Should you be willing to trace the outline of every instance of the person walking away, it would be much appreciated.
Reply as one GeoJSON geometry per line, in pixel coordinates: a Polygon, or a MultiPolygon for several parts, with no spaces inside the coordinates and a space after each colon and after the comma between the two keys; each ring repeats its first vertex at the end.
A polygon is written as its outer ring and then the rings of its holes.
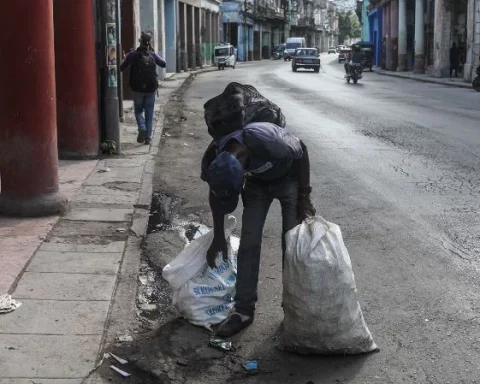
{"type": "Polygon", "coordinates": [[[453,42],[452,47],[450,50],[450,77],[452,77],[452,74],[454,70],[455,72],[455,77],[458,77],[458,73],[459,63],[460,58],[459,51],[455,42],[454,44],[453,42]]]}
{"type": "Polygon", "coordinates": [[[361,65],[363,61],[364,57],[364,53],[361,50],[360,46],[354,44],[351,55],[349,57],[347,61],[346,59],[344,66],[346,74],[348,75],[352,64],[361,65]]]}
{"type": "Polygon", "coordinates": [[[215,260],[220,252],[226,261],[228,252],[224,229],[224,221],[225,215],[233,212],[236,208],[241,193],[244,208],[243,212],[240,244],[237,260],[237,274],[235,304],[225,321],[221,323],[216,333],[219,337],[230,337],[253,323],[256,301],[263,228],[272,200],[279,199],[282,210],[282,266],[285,253],[285,234],[308,217],[316,214],[311,201],[310,166],[308,151],[304,143],[281,127],[271,123],[255,122],[246,125],[243,130],[237,130],[212,142],[202,158],[202,179],[208,183],[210,188],[209,199],[214,225],[214,238],[207,254],[207,263],[212,268],[216,267],[215,260]]]}
{"type": "Polygon", "coordinates": [[[137,142],[149,145],[151,142],[155,98],[158,87],[157,65],[165,69],[166,65],[165,60],[155,53],[151,45],[151,35],[143,32],[140,39],[140,45],[136,50],[129,53],[120,67],[121,72],[131,66],[129,84],[133,92],[134,110],[138,128],[137,142]]]}
{"type": "Polygon", "coordinates": [[[345,56],[344,68],[347,75],[348,75],[349,71],[349,64],[351,60],[353,52],[348,52],[345,56]]]}

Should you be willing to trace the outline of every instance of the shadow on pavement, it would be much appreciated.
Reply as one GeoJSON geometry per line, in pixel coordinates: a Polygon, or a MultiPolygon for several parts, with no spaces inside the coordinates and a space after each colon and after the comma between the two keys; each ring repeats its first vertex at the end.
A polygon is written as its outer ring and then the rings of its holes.
{"type": "MultiPolygon", "coordinates": [[[[253,350],[245,351],[250,356],[255,356],[259,363],[260,368],[258,374],[254,376],[244,375],[240,377],[234,374],[230,375],[227,382],[278,384],[311,384],[334,383],[355,383],[356,374],[360,372],[365,362],[369,355],[342,356],[326,355],[300,355],[288,352],[282,350],[281,344],[283,331],[283,322],[276,327],[272,329],[272,334],[266,335],[265,339],[252,344],[256,346],[253,350]]],[[[249,331],[247,330],[241,337],[246,336],[249,331]]]]}

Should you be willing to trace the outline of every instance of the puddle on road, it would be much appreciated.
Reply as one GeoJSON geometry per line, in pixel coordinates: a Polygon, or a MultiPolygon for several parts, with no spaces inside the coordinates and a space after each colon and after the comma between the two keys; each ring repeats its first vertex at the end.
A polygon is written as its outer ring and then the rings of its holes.
{"type": "MultiPolygon", "coordinates": [[[[170,315],[177,315],[176,311],[171,302],[171,296],[172,292],[168,284],[161,276],[162,271],[151,262],[144,254],[142,260],[138,278],[139,287],[137,297],[137,314],[144,320],[150,322],[152,326],[167,319],[170,315]]],[[[163,232],[173,232],[186,245],[209,231],[210,228],[198,222],[198,218],[193,215],[185,219],[179,216],[177,212],[181,201],[178,197],[167,194],[155,192],[152,196],[151,210],[147,230],[147,235],[163,232]]],[[[157,252],[162,252],[161,248],[157,252]]]]}
{"type": "Polygon", "coordinates": [[[197,222],[198,216],[192,215],[185,219],[180,217],[176,211],[178,206],[181,202],[180,198],[171,195],[160,193],[154,193],[152,196],[151,211],[147,230],[147,234],[163,231],[171,230],[178,231],[181,237],[185,239],[186,243],[190,242],[209,231],[209,227],[197,222]]]}
{"type": "Polygon", "coordinates": [[[178,205],[181,201],[180,199],[171,195],[160,193],[154,193],[152,196],[151,208],[147,231],[147,234],[165,230],[172,229],[173,223],[173,219],[175,215],[175,210],[178,205]]]}

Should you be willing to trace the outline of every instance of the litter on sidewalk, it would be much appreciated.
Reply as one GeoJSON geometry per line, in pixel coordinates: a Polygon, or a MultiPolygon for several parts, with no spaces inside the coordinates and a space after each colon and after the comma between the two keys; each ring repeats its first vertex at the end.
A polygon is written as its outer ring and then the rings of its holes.
{"type": "Polygon", "coordinates": [[[227,341],[219,338],[212,337],[210,340],[209,345],[215,348],[220,349],[225,351],[229,351],[232,350],[232,343],[231,341],[227,341]]]}
{"type": "Polygon", "coordinates": [[[11,295],[5,294],[1,295],[0,296],[0,314],[4,314],[7,313],[12,312],[18,308],[22,305],[22,303],[11,298],[11,295]]]}
{"type": "Polygon", "coordinates": [[[244,366],[244,368],[248,371],[253,371],[258,370],[258,362],[255,360],[251,360],[253,361],[247,361],[244,366]]]}
{"type": "Polygon", "coordinates": [[[124,377],[128,377],[132,375],[118,368],[113,365],[111,365],[110,368],[118,373],[124,377]]]}
{"type": "Polygon", "coordinates": [[[125,334],[117,336],[117,340],[120,342],[132,342],[133,340],[132,336],[127,333],[125,333],[125,334]]]}
{"type": "Polygon", "coordinates": [[[119,357],[114,354],[110,352],[108,354],[118,362],[123,365],[128,363],[128,361],[119,357]]]}
{"type": "MultiPolygon", "coordinates": [[[[108,352],[103,354],[102,358],[95,367],[91,370],[87,376],[88,377],[94,372],[101,366],[102,366],[103,362],[110,357],[114,358],[116,361],[123,365],[128,363],[128,361],[117,356],[110,352],[108,352]]],[[[119,369],[116,367],[112,366],[110,367],[119,373],[123,376],[127,377],[131,375],[119,369]]]]}
{"type": "Polygon", "coordinates": [[[107,166],[103,169],[101,169],[97,171],[97,173],[101,173],[110,172],[110,168],[107,166]]]}

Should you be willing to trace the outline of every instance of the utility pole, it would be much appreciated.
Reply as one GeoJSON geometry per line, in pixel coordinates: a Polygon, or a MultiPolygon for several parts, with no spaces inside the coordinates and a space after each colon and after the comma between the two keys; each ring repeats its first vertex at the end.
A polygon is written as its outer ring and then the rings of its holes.
{"type": "Polygon", "coordinates": [[[117,0],[101,0],[101,15],[102,47],[99,60],[101,66],[102,84],[102,93],[101,91],[103,113],[104,119],[103,123],[105,128],[105,140],[110,141],[115,143],[115,153],[121,153],[119,114],[118,81],[118,66],[119,60],[118,43],[117,6],[117,0]]]}
{"type": "MultiPolygon", "coordinates": [[[[116,16],[117,38],[117,52],[118,64],[120,64],[120,61],[123,60],[123,51],[121,33],[121,0],[117,0],[116,7],[116,16]]],[[[119,116],[120,122],[125,122],[123,103],[123,76],[120,70],[120,65],[117,66],[118,85],[117,90],[118,88],[119,112],[119,116]]]]}

